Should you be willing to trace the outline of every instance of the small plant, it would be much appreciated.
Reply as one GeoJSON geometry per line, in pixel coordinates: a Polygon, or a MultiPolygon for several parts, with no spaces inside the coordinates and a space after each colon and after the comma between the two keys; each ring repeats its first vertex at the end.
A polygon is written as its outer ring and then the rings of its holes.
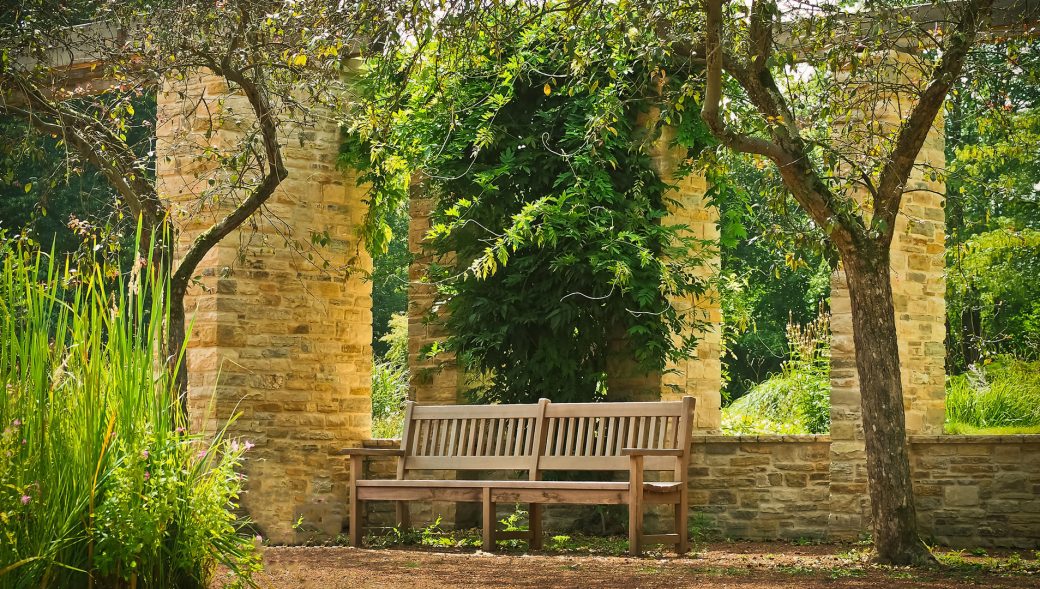
{"type": "Polygon", "coordinates": [[[788,360],[784,362],[781,372],[758,384],[723,410],[723,432],[730,434],[792,434],[825,433],[829,431],[830,392],[829,369],[830,329],[829,314],[821,307],[817,318],[804,326],[790,321],[787,328],[788,360]]]}

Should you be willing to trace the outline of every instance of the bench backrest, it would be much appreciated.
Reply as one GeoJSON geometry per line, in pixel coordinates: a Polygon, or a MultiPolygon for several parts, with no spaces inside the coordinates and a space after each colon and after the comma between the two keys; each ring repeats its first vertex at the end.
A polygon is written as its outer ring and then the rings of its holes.
{"type": "Polygon", "coordinates": [[[398,478],[404,478],[408,470],[524,470],[531,479],[537,479],[542,471],[567,470],[628,470],[631,460],[621,452],[624,448],[684,450],[684,456],[646,456],[644,463],[647,470],[679,470],[684,468],[691,438],[694,400],[691,396],[674,402],[602,403],[552,403],[544,398],[536,404],[499,405],[460,405],[428,406],[407,402],[402,440],[403,459],[399,461],[398,478]]]}

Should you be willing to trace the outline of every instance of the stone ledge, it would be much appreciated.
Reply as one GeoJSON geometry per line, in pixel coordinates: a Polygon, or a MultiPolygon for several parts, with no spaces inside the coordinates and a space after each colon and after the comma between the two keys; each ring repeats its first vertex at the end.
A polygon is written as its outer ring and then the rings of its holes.
{"type": "Polygon", "coordinates": [[[1040,434],[1018,434],[1014,435],[915,435],[909,436],[909,444],[992,444],[996,443],[1003,444],[1040,444],[1040,434]]]}
{"type": "Polygon", "coordinates": [[[773,434],[751,435],[703,435],[693,434],[693,444],[704,443],[831,443],[831,435],[821,434],[790,435],[773,434]]]}

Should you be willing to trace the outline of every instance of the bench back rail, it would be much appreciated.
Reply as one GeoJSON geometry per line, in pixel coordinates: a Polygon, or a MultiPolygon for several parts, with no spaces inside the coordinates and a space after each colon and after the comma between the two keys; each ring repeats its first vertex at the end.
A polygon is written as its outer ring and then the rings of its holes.
{"type": "Polygon", "coordinates": [[[467,406],[425,406],[407,402],[398,476],[401,480],[412,470],[523,470],[532,481],[540,478],[540,472],[565,470],[602,471],[621,471],[630,469],[630,458],[622,450],[683,450],[683,456],[646,455],[644,464],[645,470],[680,470],[690,442],[693,401],[629,403],[578,403],[556,404],[543,399],[534,404],[467,406]]]}

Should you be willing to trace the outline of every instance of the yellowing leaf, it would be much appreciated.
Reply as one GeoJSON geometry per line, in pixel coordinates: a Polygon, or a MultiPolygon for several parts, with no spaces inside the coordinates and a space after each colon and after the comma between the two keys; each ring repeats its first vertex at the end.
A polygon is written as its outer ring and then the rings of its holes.
{"type": "Polygon", "coordinates": [[[136,113],[132,105],[128,104],[127,103],[126,109],[126,113],[127,111],[128,115],[132,116],[136,113]]]}
{"type": "Polygon", "coordinates": [[[308,59],[306,54],[297,54],[293,60],[292,65],[301,67],[306,65],[308,59]]]}
{"type": "Polygon", "coordinates": [[[551,94],[552,90],[549,83],[546,83],[543,88],[543,92],[545,96],[549,96],[551,94]]]}
{"type": "Polygon", "coordinates": [[[27,193],[31,191],[32,187],[33,186],[31,182],[24,184],[24,191],[27,193]]]}

